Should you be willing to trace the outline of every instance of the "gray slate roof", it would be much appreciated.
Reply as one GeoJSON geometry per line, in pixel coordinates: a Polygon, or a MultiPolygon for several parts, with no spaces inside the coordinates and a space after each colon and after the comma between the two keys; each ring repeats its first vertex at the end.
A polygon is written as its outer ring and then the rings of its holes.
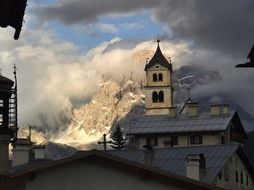
{"type": "Polygon", "coordinates": [[[135,122],[133,123],[131,127],[127,133],[128,135],[135,134],[147,134],[170,133],[174,133],[195,132],[218,131],[222,131],[226,130],[235,113],[233,110],[229,114],[221,116],[211,116],[209,112],[205,112],[199,113],[199,115],[194,117],[190,117],[184,114],[180,114],[175,118],[171,118],[167,115],[144,115],[135,122]]]}
{"type": "MultiPolygon", "coordinates": [[[[226,145],[216,145],[206,146],[190,147],[159,149],[155,149],[155,158],[153,166],[163,170],[171,172],[178,175],[185,176],[186,171],[185,168],[185,159],[188,154],[199,154],[203,153],[206,159],[206,170],[205,175],[200,180],[207,183],[213,183],[219,173],[223,168],[225,164],[236,151],[240,144],[228,144],[226,145]]],[[[144,150],[123,150],[119,151],[107,151],[112,154],[135,162],[144,163],[144,150]]]]}

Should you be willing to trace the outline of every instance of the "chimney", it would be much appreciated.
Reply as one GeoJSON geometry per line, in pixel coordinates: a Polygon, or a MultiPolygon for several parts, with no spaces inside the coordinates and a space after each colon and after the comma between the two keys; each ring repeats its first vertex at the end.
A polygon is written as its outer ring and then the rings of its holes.
{"type": "Polygon", "coordinates": [[[186,159],[186,177],[197,180],[200,180],[201,177],[205,175],[206,169],[206,160],[204,155],[203,153],[201,154],[191,154],[187,155],[185,161],[186,159]]]}
{"type": "Polygon", "coordinates": [[[29,163],[30,159],[31,152],[30,149],[30,143],[28,139],[24,138],[20,138],[16,140],[15,147],[13,149],[13,153],[12,166],[16,166],[29,163]]]}
{"type": "Polygon", "coordinates": [[[9,149],[10,137],[9,135],[5,135],[1,134],[0,137],[0,175],[4,175],[8,174],[9,170],[9,149]]]}
{"type": "Polygon", "coordinates": [[[229,114],[230,110],[230,108],[229,104],[223,104],[222,107],[222,114],[226,115],[229,114]]]}
{"type": "Polygon", "coordinates": [[[177,115],[177,107],[170,107],[169,110],[169,114],[170,118],[175,118],[177,115]]]}
{"type": "Polygon", "coordinates": [[[199,155],[194,154],[190,154],[188,155],[187,155],[185,159],[186,163],[186,177],[197,180],[200,180],[200,170],[199,172],[200,164],[200,159],[199,155]]]}
{"type": "Polygon", "coordinates": [[[188,116],[193,117],[198,116],[198,103],[187,103],[187,112],[188,116]]]}
{"type": "Polygon", "coordinates": [[[45,159],[46,158],[45,153],[45,145],[35,145],[33,148],[34,155],[34,159],[45,159]]]}
{"type": "Polygon", "coordinates": [[[155,158],[155,154],[152,146],[150,145],[146,145],[142,146],[146,149],[144,149],[144,163],[149,166],[152,166],[155,158]]]}
{"type": "Polygon", "coordinates": [[[219,104],[212,104],[214,105],[210,105],[211,115],[212,116],[217,116],[221,115],[221,105],[219,104]]]}

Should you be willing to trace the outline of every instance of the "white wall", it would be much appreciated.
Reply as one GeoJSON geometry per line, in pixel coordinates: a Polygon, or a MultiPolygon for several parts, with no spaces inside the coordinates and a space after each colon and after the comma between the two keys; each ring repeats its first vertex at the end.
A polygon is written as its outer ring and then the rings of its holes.
{"type": "Polygon", "coordinates": [[[77,163],[70,164],[50,169],[43,171],[37,172],[34,180],[28,181],[27,186],[27,190],[91,190],[143,190],[141,189],[150,190],[167,190],[171,189],[173,190],[184,189],[170,185],[155,180],[142,178],[142,175],[128,172],[123,169],[119,169],[102,164],[92,163],[88,163],[80,161],[75,162],[77,163]]]}

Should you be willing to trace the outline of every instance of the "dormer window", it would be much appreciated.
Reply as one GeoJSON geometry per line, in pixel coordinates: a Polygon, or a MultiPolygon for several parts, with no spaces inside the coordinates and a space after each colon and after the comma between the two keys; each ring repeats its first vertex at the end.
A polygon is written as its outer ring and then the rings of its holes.
{"type": "Polygon", "coordinates": [[[158,79],[157,78],[157,74],[155,72],[153,75],[153,80],[155,83],[158,79]]]}
{"type": "Polygon", "coordinates": [[[158,77],[158,81],[163,81],[163,77],[162,73],[159,73],[158,77]]]}

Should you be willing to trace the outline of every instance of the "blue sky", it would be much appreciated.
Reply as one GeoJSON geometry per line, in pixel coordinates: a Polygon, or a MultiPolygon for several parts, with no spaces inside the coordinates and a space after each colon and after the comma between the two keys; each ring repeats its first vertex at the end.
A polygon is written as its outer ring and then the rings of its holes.
{"type": "MultiPolygon", "coordinates": [[[[117,15],[106,15],[98,18],[92,23],[80,23],[69,25],[64,24],[58,20],[51,20],[47,21],[47,28],[54,31],[58,37],[64,40],[72,43],[76,45],[79,49],[81,51],[85,52],[90,49],[95,47],[99,44],[105,41],[109,41],[116,37],[120,38],[124,40],[137,41],[144,41],[154,39],[161,33],[165,30],[165,26],[153,20],[151,16],[152,14],[150,10],[142,11],[129,14],[117,15]]],[[[37,1],[33,3],[27,7],[27,12],[30,13],[29,7],[30,8],[49,6],[55,3],[57,0],[45,0],[41,1],[37,1]]],[[[27,23],[25,27],[32,28],[36,26],[36,24],[40,24],[40,20],[27,20],[27,23]]]]}

